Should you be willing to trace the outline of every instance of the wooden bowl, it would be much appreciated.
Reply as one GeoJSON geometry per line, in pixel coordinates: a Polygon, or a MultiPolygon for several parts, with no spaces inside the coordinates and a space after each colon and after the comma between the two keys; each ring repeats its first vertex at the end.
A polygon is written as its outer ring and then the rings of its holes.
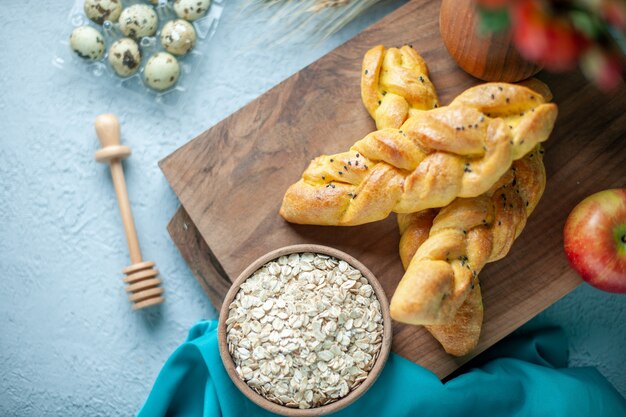
{"type": "Polygon", "coordinates": [[[512,43],[512,36],[510,32],[505,30],[501,32],[488,34],[482,36],[477,33],[479,18],[474,0],[442,0],[439,20],[440,32],[444,43],[450,54],[461,68],[471,75],[482,80],[489,81],[518,82],[534,75],[542,68],[535,64],[527,61],[522,57],[512,43]]]}
{"type": "Polygon", "coordinates": [[[380,374],[387,360],[390,351],[392,338],[392,326],[388,302],[382,287],[371,271],[353,257],[339,250],[326,246],[307,244],[291,245],[270,252],[260,257],[244,270],[234,282],[225,297],[220,313],[218,329],[218,336],[219,352],[227,372],[233,382],[242,393],[254,403],[271,412],[285,416],[300,417],[320,416],[335,412],[351,404],[371,387],[380,374]],[[278,404],[268,400],[250,388],[238,375],[235,370],[235,364],[228,350],[226,338],[226,326],[225,322],[229,313],[228,309],[239,290],[240,285],[265,264],[284,255],[306,252],[324,254],[346,262],[362,273],[372,287],[376,296],[380,303],[383,320],[383,336],[380,351],[375,363],[365,380],[355,389],[342,398],[334,402],[323,406],[307,409],[292,408],[278,404]]]}

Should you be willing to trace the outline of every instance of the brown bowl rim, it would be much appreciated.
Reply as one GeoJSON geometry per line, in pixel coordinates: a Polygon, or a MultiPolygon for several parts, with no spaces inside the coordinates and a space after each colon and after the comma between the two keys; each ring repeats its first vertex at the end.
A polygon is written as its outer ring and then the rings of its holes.
{"type": "Polygon", "coordinates": [[[246,397],[259,406],[273,413],[291,417],[303,417],[320,416],[333,413],[353,403],[371,387],[380,375],[388,358],[391,349],[392,335],[392,324],[387,297],[380,283],[369,269],[354,257],[342,251],[328,246],[309,244],[299,244],[282,247],[269,252],[253,261],[237,278],[232,284],[224,299],[220,312],[218,327],[218,338],[219,352],[225,368],[230,378],[237,387],[246,397]],[[283,406],[268,400],[253,390],[236,374],[234,362],[228,350],[226,339],[226,327],[225,322],[228,315],[228,308],[239,290],[240,285],[256,271],[265,264],[284,255],[307,252],[328,255],[344,261],[360,271],[372,286],[380,304],[383,318],[383,336],[379,355],[365,380],[354,390],[344,397],[335,402],[318,407],[307,409],[300,409],[283,406]]]}

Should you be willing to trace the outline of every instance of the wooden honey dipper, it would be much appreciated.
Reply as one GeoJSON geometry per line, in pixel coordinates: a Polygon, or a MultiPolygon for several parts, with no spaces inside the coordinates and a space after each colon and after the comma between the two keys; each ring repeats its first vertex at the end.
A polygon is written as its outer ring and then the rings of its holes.
{"type": "Polygon", "coordinates": [[[109,163],[112,177],[117,197],[129,249],[132,264],[122,270],[126,276],[123,281],[128,284],[125,291],[130,293],[129,299],[133,304],[133,311],[162,303],[166,299],[162,296],[164,289],[160,287],[161,281],[157,276],[159,272],[155,267],[155,263],[150,261],[143,261],[129,201],[123,169],[121,160],[131,155],[131,148],[120,144],[120,125],[116,116],[112,114],[103,114],[96,117],[95,125],[96,132],[102,147],[95,154],[95,159],[102,163],[109,163]]]}

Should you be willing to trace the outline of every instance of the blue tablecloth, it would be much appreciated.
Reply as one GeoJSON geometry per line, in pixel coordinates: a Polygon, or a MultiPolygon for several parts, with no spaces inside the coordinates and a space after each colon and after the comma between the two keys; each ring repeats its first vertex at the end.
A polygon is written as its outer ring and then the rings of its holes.
{"type": "MultiPolygon", "coordinates": [[[[559,328],[550,328],[525,334],[520,331],[501,342],[482,355],[476,367],[443,383],[431,372],[395,354],[391,354],[383,372],[372,388],[353,404],[333,415],[340,416],[388,416],[486,416],[493,417],[530,416],[571,417],[575,416],[626,417],[626,401],[595,368],[567,368],[568,352],[566,338],[559,328]]],[[[242,417],[274,415],[257,406],[241,394],[229,378],[221,361],[218,349],[216,321],[202,321],[193,326],[186,341],[176,350],[164,365],[145,404],[139,413],[139,417],[173,416],[242,417]]]]}

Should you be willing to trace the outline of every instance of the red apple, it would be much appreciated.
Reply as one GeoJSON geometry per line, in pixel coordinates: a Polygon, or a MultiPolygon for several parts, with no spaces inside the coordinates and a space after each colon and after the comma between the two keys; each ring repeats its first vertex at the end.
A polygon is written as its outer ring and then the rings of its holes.
{"type": "Polygon", "coordinates": [[[599,289],[610,292],[619,293],[626,293],[626,188],[601,191],[586,198],[573,209],[566,222],[564,230],[564,242],[565,252],[572,266],[586,282],[599,289]]]}

